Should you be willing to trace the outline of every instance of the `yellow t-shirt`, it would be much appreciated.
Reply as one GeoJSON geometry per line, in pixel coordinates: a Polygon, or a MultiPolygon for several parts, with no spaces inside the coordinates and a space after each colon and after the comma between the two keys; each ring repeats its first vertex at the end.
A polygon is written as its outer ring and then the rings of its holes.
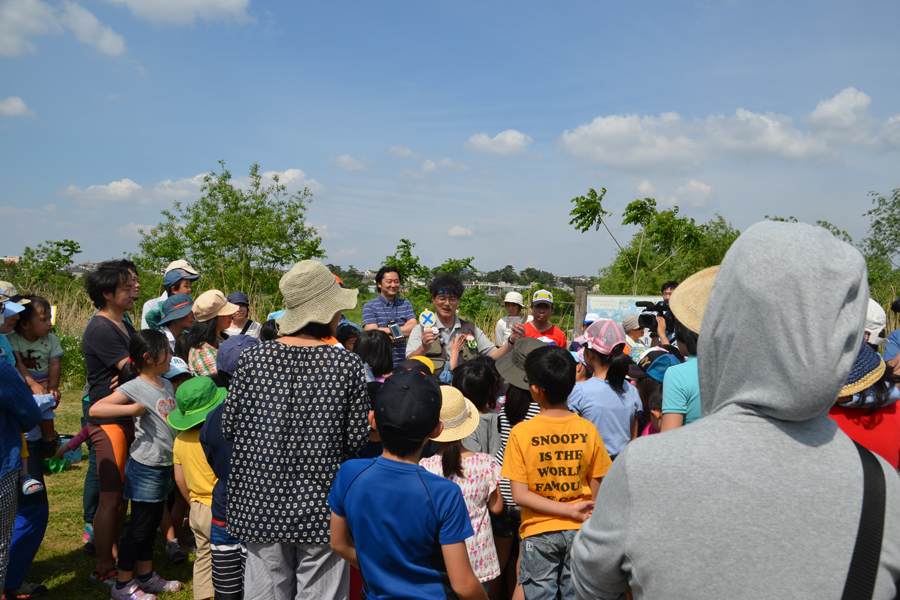
{"type": "MultiPolygon", "coordinates": [[[[593,495],[586,479],[604,477],[612,462],[595,426],[589,421],[575,414],[562,418],[552,418],[539,414],[531,419],[516,425],[510,433],[502,467],[502,476],[512,481],[528,484],[529,490],[551,500],[570,503],[591,499],[593,495]]],[[[568,517],[537,512],[523,506],[521,517],[520,536],[524,538],[545,532],[581,529],[582,522],[568,517]]]]}
{"type": "Polygon", "coordinates": [[[185,482],[189,492],[191,502],[199,502],[211,508],[213,488],[218,480],[210,466],[199,440],[200,428],[196,428],[180,432],[176,437],[173,450],[173,463],[182,465],[185,482]]]}

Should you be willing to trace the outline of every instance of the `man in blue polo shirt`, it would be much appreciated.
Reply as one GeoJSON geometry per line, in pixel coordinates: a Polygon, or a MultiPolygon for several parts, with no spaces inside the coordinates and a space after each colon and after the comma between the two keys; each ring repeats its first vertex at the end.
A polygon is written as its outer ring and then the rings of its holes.
{"type": "Polygon", "coordinates": [[[390,266],[384,266],[376,274],[375,283],[381,293],[373,299],[365,303],[362,314],[362,322],[365,330],[377,329],[385,332],[394,340],[393,353],[394,365],[406,359],[406,341],[417,322],[415,313],[411,304],[408,300],[397,297],[401,282],[399,273],[396,267],[390,266]],[[395,337],[390,328],[391,323],[399,326],[403,337],[395,337]]]}

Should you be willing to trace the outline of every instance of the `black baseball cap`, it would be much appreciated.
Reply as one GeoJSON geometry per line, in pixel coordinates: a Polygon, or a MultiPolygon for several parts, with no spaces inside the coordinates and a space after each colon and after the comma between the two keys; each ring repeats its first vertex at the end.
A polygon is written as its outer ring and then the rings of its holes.
{"type": "Polygon", "coordinates": [[[442,403],[442,395],[438,385],[432,377],[415,370],[397,372],[387,378],[375,398],[373,408],[376,425],[378,432],[387,433],[392,437],[401,437],[411,442],[418,443],[425,441],[439,423],[442,403]]]}

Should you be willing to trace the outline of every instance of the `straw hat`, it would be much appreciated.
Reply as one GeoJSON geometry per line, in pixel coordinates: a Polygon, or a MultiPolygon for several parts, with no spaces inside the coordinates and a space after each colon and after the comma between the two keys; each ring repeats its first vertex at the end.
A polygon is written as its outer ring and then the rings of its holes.
{"type": "Polygon", "coordinates": [[[305,260],[298,263],[280,279],[279,288],[284,298],[286,308],[284,314],[276,320],[281,335],[290,335],[302,329],[309,323],[329,323],[338,311],[349,310],[356,307],[358,290],[342,288],[325,265],[314,260],[305,260]]]}
{"type": "Polygon", "coordinates": [[[679,284],[672,294],[669,305],[674,316],[686,327],[693,332],[699,334],[705,309],[711,293],[719,267],[718,265],[700,271],[692,275],[679,284]]]}
{"type": "Polygon", "coordinates": [[[196,321],[201,322],[205,322],[217,317],[231,315],[239,310],[238,306],[227,301],[223,293],[218,290],[210,290],[200,295],[194,303],[192,308],[196,321]]]}
{"type": "Polygon", "coordinates": [[[468,436],[475,431],[480,420],[478,411],[472,402],[464,397],[461,391],[450,386],[441,386],[442,400],[440,419],[444,426],[441,435],[433,439],[439,442],[450,442],[460,440],[468,436]]]}
{"type": "Polygon", "coordinates": [[[845,385],[840,392],[839,397],[847,397],[863,391],[875,384],[884,374],[886,366],[881,356],[867,344],[863,343],[849,374],[845,385]]]}
{"type": "Polygon", "coordinates": [[[521,293],[515,292],[508,292],[501,303],[501,304],[512,303],[516,304],[524,308],[525,306],[523,297],[521,293]]]}

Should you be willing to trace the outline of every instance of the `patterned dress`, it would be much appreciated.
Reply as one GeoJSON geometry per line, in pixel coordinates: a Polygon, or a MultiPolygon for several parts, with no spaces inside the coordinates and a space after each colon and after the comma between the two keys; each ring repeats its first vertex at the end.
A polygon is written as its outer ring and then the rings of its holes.
{"type": "Polygon", "coordinates": [[[330,513],[327,497],[338,469],[351,453],[361,450],[367,442],[369,429],[367,418],[370,407],[363,364],[357,355],[333,346],[290,346],[273,340],[243,351],[224,405],[222,426],[225,439],[233,442],[226,514],[229,534],[250,543],[272,543],[276,542],[327,545],[330,541],[330,513]]]}
{"type": "MultiPolygon", "coordinates": [[[[483,584],[499,576],[500,572],[499,562],[492,532],[489,512],[487,506],[489,496],[497,488],[500,478],[501,467],[489,454],[477,453],[473,456],[461,458],[465,478],[454,475],[450,478],[461,488],[475,535],[465,540],[470,562],[475,575],[483,584]]],[[[420,465],[431,473],[443,477],[442,459],[439,454],[420,461],[420,465]]]]}

